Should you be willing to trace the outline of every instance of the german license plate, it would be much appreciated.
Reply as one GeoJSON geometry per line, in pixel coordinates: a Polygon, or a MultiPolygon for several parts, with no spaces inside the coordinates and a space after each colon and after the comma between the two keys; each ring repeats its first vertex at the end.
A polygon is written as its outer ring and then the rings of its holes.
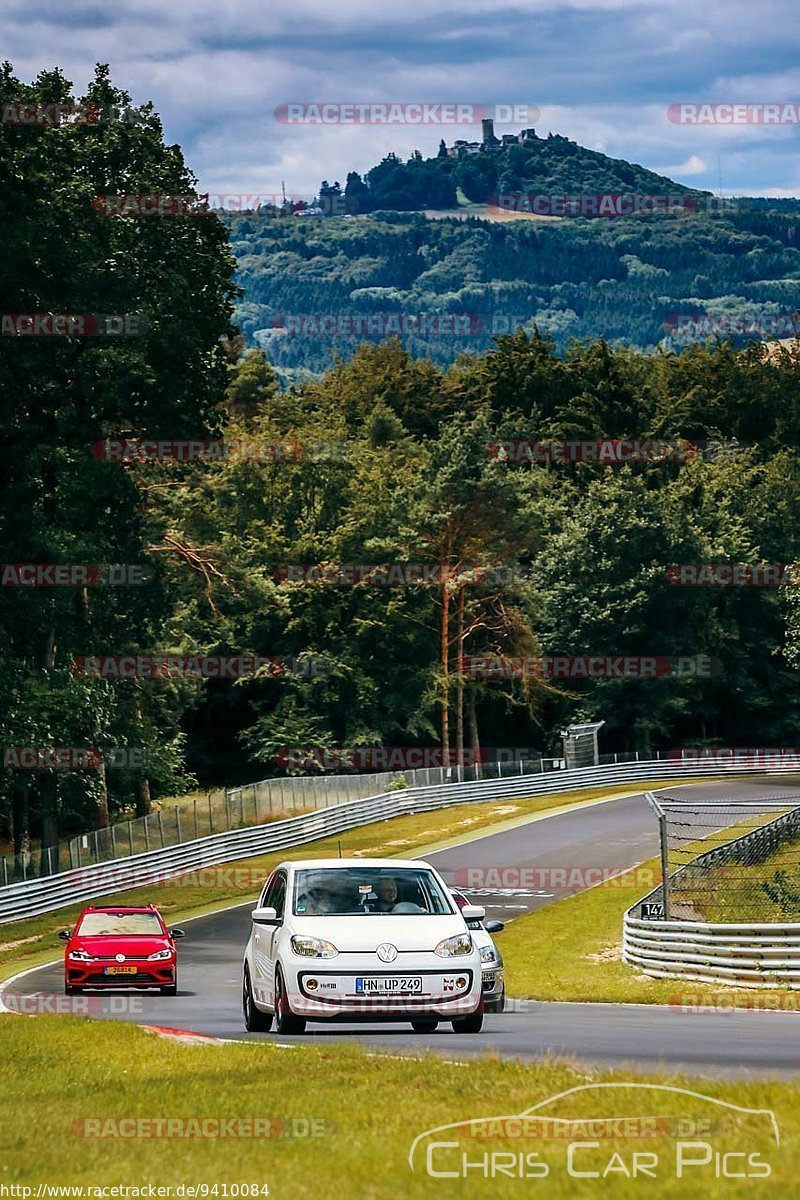
{"type": "Polygon", "coordinates": [[[401,977],[356,977],[356,994],[377,994],[381,995],[422,993],[422,976],[408,977],[401,977]]]}
{"type": "Polygon", "coordinates": [[[133,975],[137,973],[137,969],[136,966],[110,966],[105,968],[105,974],[110,975],[133,975]]]}

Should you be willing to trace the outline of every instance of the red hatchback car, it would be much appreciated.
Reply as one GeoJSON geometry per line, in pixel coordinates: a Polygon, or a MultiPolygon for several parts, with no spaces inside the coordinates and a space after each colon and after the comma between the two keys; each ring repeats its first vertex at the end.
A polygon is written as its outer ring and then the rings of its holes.
{"type": "Polygon", "coordinates": [[[177,991],[177,955],[175,940],[185,936],[184,930],[167,928],[158,910],[152,905],[137,907],[89,906],[84,909],[74,929],[60,932],[60,938],[68,943],[65,952],[65,994],[74,994],[86,988],[142,987],[157,988],[165,995],[175,995],[177,991]]]}

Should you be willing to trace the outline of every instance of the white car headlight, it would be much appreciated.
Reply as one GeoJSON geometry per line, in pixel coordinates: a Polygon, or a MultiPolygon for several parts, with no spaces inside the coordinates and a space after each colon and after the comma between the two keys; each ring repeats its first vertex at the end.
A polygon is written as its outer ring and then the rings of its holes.
{"type": "Polygon", "coordinates": [[[333,958],[338,954],[338,950],[331,942],[315,937],[294,935],[291,939],[292,950],[299,956],[317,958],[333,958]]]}
{"type": "Polygon", "coordinates": [[[442,940],[436,947],[434,953],[441,957],[447,958],[457,956],[465,955],[471,953],[473,948],[473,944],[471,936],[468,931],[442,940]]]}
{"type": "Polygon", "coordinates": [[[480,948],[481,963],[494,964],[497,962],[494,948],[490,946],[484,946],[480,948]]]}
{"type": "Polygon", "coordinates": [[[84,962],[91,962],[95,961],[93,956],[81,949],[77,949],[70,952],[69,957],[74,960],[84,962]]]}
{"type": "Polygon", "coordinates": [[[167,948],[149,955],[146,961],[157,961],[171,959],[173,952],[171,949],[167,948]]]}

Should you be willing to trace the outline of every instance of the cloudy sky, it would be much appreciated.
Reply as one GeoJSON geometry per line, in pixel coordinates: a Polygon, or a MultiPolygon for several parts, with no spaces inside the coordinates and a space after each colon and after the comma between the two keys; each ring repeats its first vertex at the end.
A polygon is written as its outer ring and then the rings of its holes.
{"type": "Polygon", "coordinates": [[[321,178],[344,180],[348,169],[366,170],[388,152],[435,154],[440,138],[477,137],[478,128],[395,125],[288,126],[275,119],[276,106],[293,102],[458,102],[478,104],[529,104],[539,109],[536,133],[558,132],[610,155],[636,161],[688,185],[724,193],[800,196],[800,133],[794,125],[685,126],[666,118],[669,104],[701,101],[748,104],[800,102],[800,27],[785,0],[669,0],[522,0],[518,5],[499,0],[290,0],[286,5],[264,0],[127,0],[64,4],[62,0],[4,0],[3,52],[22,79],[33,79],[40,70],[60,66],[81,92],[98,61],[111,63],[113,79],[139,103],[152,98],[163,119],[167,141],[180,143],[202,189],[217,193],[270,193],[315,194],[321,178]]]}

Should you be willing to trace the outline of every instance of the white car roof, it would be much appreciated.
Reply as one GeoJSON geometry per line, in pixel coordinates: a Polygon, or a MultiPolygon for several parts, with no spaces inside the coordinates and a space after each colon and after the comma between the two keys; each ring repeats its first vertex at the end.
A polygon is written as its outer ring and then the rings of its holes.
{"type": "Polygon", "coordinates": [[[424,868],[433,869],[427,861],[416,859],[403,859],[381,858],[353,857],[349,858],[322,858],[302,860],[292,860],[281,863],[277,869],[291,870],[341,868],[353,869],[366,868],[390,868],[396,871],[424,868]]]}

